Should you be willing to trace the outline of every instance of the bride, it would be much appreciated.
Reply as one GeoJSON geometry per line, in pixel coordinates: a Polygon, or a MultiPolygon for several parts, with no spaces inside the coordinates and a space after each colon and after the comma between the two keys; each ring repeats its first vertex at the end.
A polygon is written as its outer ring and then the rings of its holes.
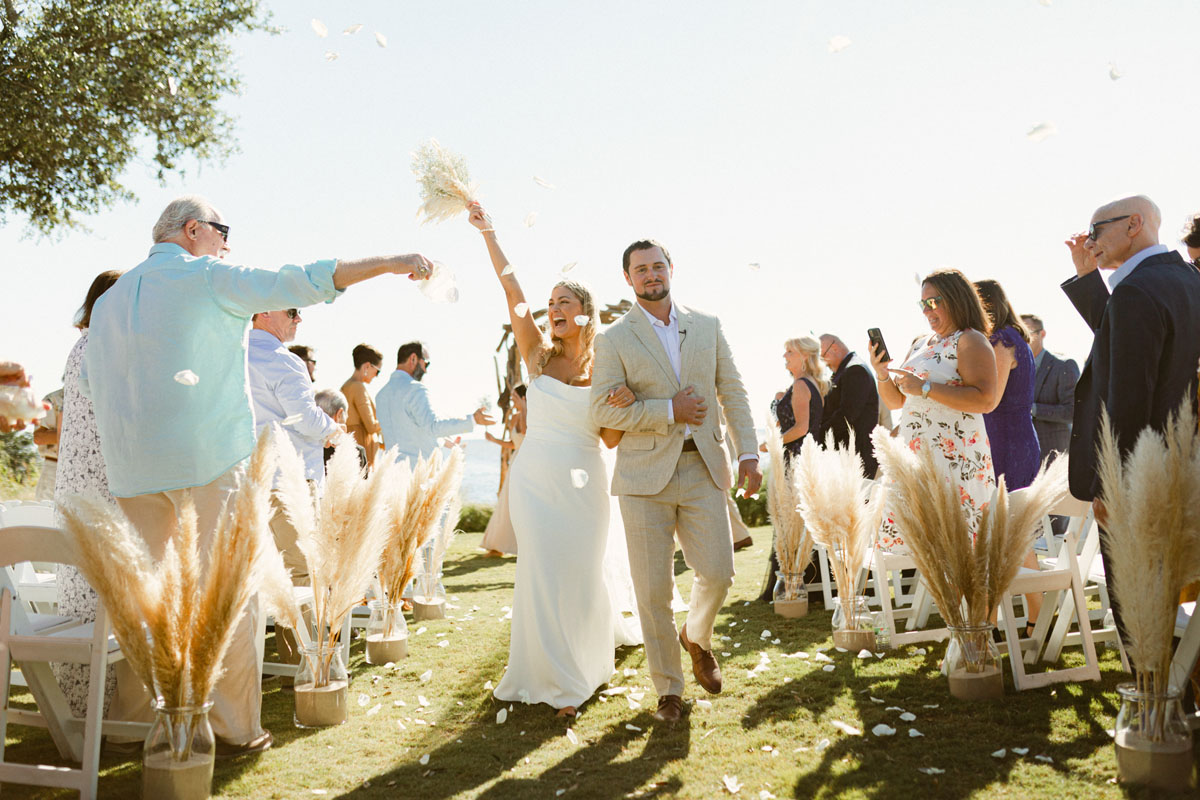
{"type": "MultiPolygon", "coordinates": [[[[589,412],[590,381],[598,314],[590,291],[576,281],[560,280],[552,289],[547,312],[547,337],[535,323],[521,287],[499,245],[491,220],[479,204],[471,205],[469,222],[481,231],[505,294],[516,344],[528,371],[526,438],[509,471],[509,510],[518,545],[508,668],[494,694],[500,700],[550,704],[561,716],[574,717],[577,708],[610,678],[614,666],[615,620],[603,570],[609,529],[610,501],[607,472],[598,443],[614,448],[623,434],[595,426],[589,412]]],[[[635,396],[626,386],[613,390],[607,402],[620,409],[631,404],[635,396]]]]}

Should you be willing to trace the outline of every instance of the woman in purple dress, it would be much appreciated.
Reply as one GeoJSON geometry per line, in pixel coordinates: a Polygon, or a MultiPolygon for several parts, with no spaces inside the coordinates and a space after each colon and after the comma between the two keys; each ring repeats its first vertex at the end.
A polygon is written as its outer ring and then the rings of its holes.
{"type": "MultiPolygon", "coordinates": [[[[1009,302],[1003,289],[995,280],[982,280],[974,283],[991,322],[990,341],[994,348],[997,366],[997,393],[1001,399],[993,411],[983,414],[997,480],[1003,477],[1008,491],[1026,488],[1033,482],[1040,465],[1040,446],[1033,424],[1031,411],[1034,398],[1035,361],[1029,343],[1029,334],[1009,302]]],[[[1026,595],[1029,635],[1040,611],[1042,595],[1026,595]]],[[[1032,548],[1025,560],[1024,566],[1036,569],[1039,565],[1032,548]]]]}

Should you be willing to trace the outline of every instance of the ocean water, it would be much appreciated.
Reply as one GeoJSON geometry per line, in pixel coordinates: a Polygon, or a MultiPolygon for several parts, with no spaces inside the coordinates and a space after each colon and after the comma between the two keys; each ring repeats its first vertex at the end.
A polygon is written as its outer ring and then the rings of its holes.
{"type": "Polygon", "coordinates": [[[464,439],[465,451],[464,473],[462,483],[463,503],[494,505],[499,487],[500,473],[500,448],[484,439],[464,439]]]}

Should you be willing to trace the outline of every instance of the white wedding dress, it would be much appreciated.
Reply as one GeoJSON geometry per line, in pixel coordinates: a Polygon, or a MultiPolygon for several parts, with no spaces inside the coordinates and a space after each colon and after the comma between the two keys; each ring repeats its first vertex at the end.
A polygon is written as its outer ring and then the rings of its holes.
{"type": "MultiPolygon", "coordinates": [[[[556,708],[582,705],[613,673],[615,644],[641,643],[641,631],[636,616],[626,625],[614,624],[631,618],[615,613],[604,573],[620,572],[616,556],[623,555],[624,541],[608,546],[611,500],[608,490],[608,472],[600,451],[599,430],[590,418],[590,387],[570,386],[543,374],[528,384],[528,432],[508,475],[510,513],[518,545],[508,668],[494,693],[498,700],[548,704],[556,708]],[[636,642],[626,641],[635,632],[636,642]]],[[[623,569],[628,580],[627,555],[623,569]]]]}

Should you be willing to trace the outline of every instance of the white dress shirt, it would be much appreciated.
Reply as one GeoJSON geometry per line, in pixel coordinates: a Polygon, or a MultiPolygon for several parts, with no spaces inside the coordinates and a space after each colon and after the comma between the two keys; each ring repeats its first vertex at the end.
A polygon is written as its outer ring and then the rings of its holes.
{"type": "Polygon", "coordinates": [[[316,404],[313,384],[303,360],[288,350],[278,338],[265,330],[251,329],[249,333],[248,372],[256,435],[261,435],[264,428],[273,422],[280,424],[304,462],[306,480],[322,483],[324,475],[323,447],[326,440],[339,430],[339,426],[316,404]]]}
{"type": "MultiPolygon", "coordinates": [[[[638,306],[646,316],[665,351],[671,366],[682,386],[681,367],[681,335],[678,325],[678,319],[675,304],[671,304],[668,322],[664,323],[639,303],[638,306]]],[[[673,403],[668,405],[668,417],[669,423],[674,424],[673,403]]],[[[692,433],[691,427],[685,424],[685,437],[690,437],[692,433]]]]}
{"type": "Polygon", "coordinates": [[[403,370],[396,369],[385,386],[376,394],[375,401],[385,449],[398,448],[398,458],[407,460],[411,466],[420,458],[426,458],[438,448],[438,438],[471,432],[475,426],[473,414],[460,417],[442,417],[435,412],[430,401],[428,388],[403,370]]]}
{"type": "Polygon", "coordinates": [[[1110,292],[1138,266],[1146,259],[1152,256],[1168,252],[1169,248],[1161,243],[1144,248],[1127,260],[1109,276],[1108,281],[1110,292]]]}

